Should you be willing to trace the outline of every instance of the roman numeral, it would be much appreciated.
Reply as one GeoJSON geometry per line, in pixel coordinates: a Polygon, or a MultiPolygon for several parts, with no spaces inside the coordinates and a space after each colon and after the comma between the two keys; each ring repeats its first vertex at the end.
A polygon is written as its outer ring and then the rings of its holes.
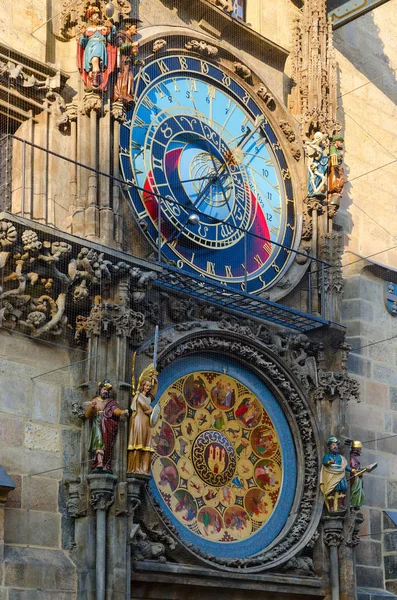
{"type": "Polygon", "coordinates": [[[213,263],[209,261],[207,261],[206,269],[207,273],[211,275],[215,275],[215,263],[213,263]]]}
{"type": "Polygon", "coordinates": [[[133,126],[136,127],[140,127],[147,128],[148,126],[148,124],[144,122],[142,118],[137,115],[134,119],[133,122],[133,126]]]}
{"type": "Polygon", "coordinates": [[[225,267],[226,277],[231,278],[233,277],[231,269],[231,266],[225,265],[225,267]]]}
{"type": "Polygon", "coordinates": [[[269,256],[272,250],[272,244],[268,241],[266,241],[263,246],[263,248],[269,256]]]}
{"type": "Polygon", "coordinates": [[[159,85],[155,86],[156,93],[157,92],[159,95],[160,99],[164,98],[165,96],[165,94],[162,89],[160,85],[159,85]]]}
{"type": "Polygon", "coordinates": [[[169,72],[170,69],[164,61],[160,60],[157,64],[162,74],[169,72]]]}
{"type": "Polygon", "coordinates": [[[216,88],[212,85],[208,85],[208,96],[213,99],[215,99],[216,95],[216,88]]]}
{"type": "Polygon", "coordinates": [[[155,106],[153,102],[152,102],[148,96],[145,96],[143,100],[142,101],[142,105],[148,109],[150,110],[155,106]]]}

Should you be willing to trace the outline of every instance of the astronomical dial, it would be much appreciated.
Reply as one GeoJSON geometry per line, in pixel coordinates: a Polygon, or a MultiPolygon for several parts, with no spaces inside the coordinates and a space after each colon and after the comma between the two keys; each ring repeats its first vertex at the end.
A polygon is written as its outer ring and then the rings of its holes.
{"type": "Polygon", "coordinates": [[[145,222],[147,235],[153,244],[161,244],[162,255],[185,271],[210,278],[222,284],[254,293],[274,285],[288,266],[295,237],[296,217],[291,178],[282,149],[268,120],[248,91],[230,76],[211,63],[189,56],[172,55],[150,62],[139,71],[136,80],[136,102],[121,130],[121,167],[124,179],[130,184],[129,193],[138,221],[145,222]]]}

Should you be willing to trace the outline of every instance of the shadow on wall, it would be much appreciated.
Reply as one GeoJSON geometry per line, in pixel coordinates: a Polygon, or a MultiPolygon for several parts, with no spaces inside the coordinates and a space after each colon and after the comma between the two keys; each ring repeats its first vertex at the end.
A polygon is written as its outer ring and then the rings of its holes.
{"type": "MultiPolygon", "coordinates": [[[[393,102],[397,101],[396,71],[390,66],[390,59],[384,51],[385,47],[378,27],[375,22],[374,14],[383,7],[380,7],[347,24],[334,32],[334,44],[338,51],[346,57],[354,66],[360,72],[393,102]]],[[[393,10],[397,10],[397,0],[385,4],[392,16],[393,10]]]]}

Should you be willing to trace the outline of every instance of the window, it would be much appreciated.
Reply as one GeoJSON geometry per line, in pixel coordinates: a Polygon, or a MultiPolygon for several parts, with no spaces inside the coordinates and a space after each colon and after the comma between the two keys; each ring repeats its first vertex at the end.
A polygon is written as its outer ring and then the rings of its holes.
{"type": "Polygon", "coordinates": [[[234,0],[233,7],[233,15],[239,18],[244,20],[245,18],[245,0],[234,0]]]}

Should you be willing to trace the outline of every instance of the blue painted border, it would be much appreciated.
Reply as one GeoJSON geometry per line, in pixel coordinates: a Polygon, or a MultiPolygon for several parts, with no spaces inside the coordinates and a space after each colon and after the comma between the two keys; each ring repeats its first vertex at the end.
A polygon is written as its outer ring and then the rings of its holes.
{"type": "Polygon", "coordinates": [[[243,367],[236,361],[215,355],[208,357],[201,355],[179,359],[162,371],[159,380],[158,399],[179,377],[197,371],[217,371],[222,374],[227,368],[227,374],[244,384],[261,400],[275,427],[280,441],[282,457],[283,477],[279,498],[276,507],[266,525],[245,540],[228,544],[209,541],[204,539],[185,528],[174,516],[163,500],[154,480],[150,480],[150,487],[154,497],[160,504],[165,514],[170,520],[180,536],[186,543],[190,543],[204,551],[222,558],[243,558],[257,553],[269,545],[279,533],[287,520],[294,498],[296,486],[297,472],[295,449],[291,432],[285,416],[275,397],[265,385],[252,373],[243,367]]]}

